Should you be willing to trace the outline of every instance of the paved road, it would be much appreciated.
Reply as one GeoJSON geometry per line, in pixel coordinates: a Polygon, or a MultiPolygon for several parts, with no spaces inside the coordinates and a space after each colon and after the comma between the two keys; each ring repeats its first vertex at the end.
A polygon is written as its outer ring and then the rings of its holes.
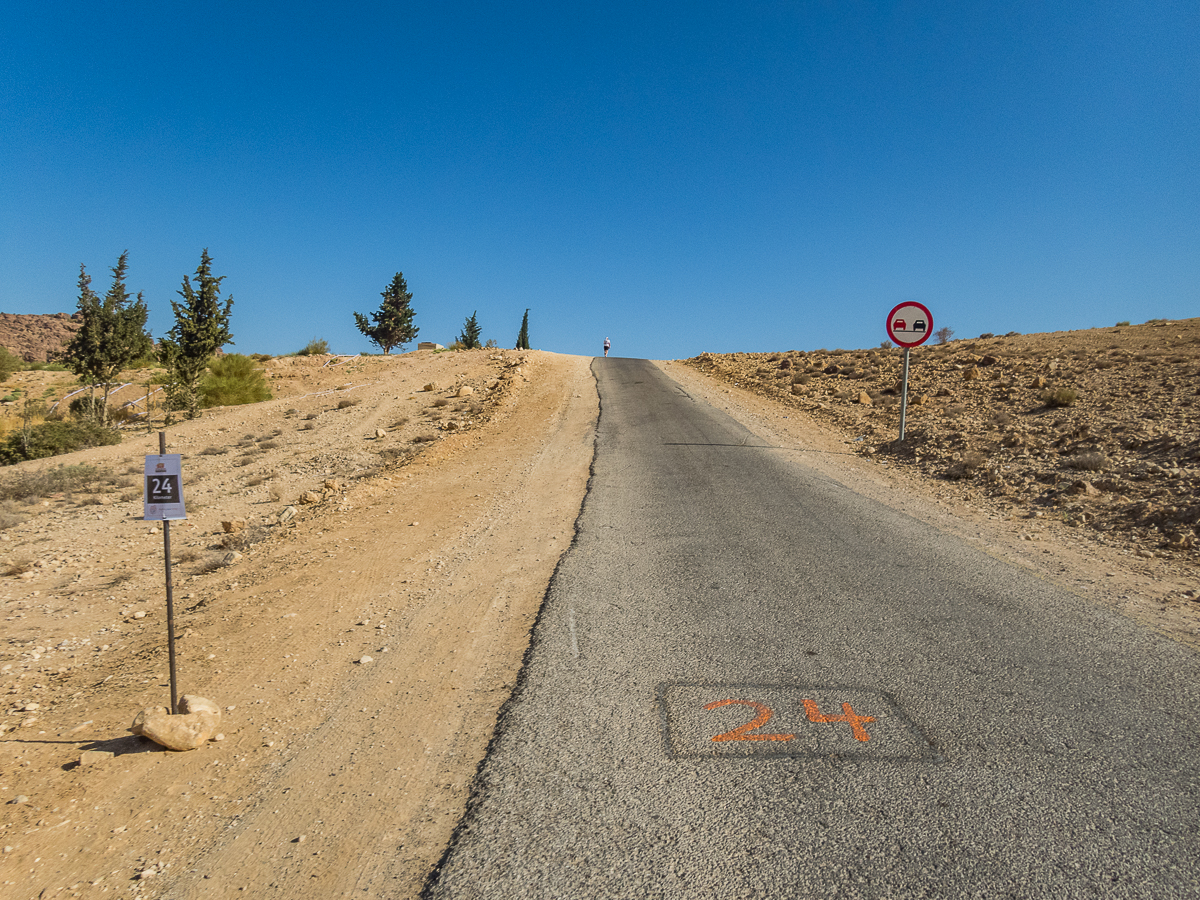
{"type": "Polygon", "coordinates": [[[467,817],[427,894],[435,898],[1044,897],[1200,897],[1200,663],[1195,654],[863,497],[805,468],[795,452],[768,446],[726,416],[691,397],[648,362],[599,358],[595,363],[602,405],[594,473],[575,544],[564,558],[546,600],[518,691],[506,709],[467,817]]]}

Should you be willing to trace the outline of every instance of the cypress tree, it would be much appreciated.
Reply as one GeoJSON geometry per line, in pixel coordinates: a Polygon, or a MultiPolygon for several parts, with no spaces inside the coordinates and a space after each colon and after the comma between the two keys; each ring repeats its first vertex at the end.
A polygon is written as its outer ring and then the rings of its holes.
{"type": "Polygon", "coordinates": [[[516,349],[521,350],[530,350],[528,330],[528,317],[529,309],[527,308],[524,314],[516,344],[516,349]]]}
{"type": "Polygon", "coordinates": [[[64,349],[64,359],[73,372],[95,388],[102,388],[99,404],[90,404],[98,410],[101,423],[106,419],[106,399],[120,373],[137,360],[152,351],[152,342],[145,330],[148,312],[143,296],[140,292],[132,303],[126,284],[128,251],[124,251],[112,269],[113,283],[102,301],[90,287],[91,280],[84,266],[80,266],[78,310],[82,325],[64,349]]]}
{"type": "Polygon", "coordinates": [[[459,336],[458,341],[464,349],[479,349],[482,345],[480,340],[481,330],[476,320],[477,310],[472,315],[465,320],[463,332],[459,336]]]}
{"type": "Polygon", "coordinates": [[[360,332],[388,355],[394,346],[403,349],[403,345],[416,339],[419,329],[413,326],[414,311],[411,307],[412,293],[408,291],[403,274],[397,271],[388,287],[381,294],[383,301],[378,311],[370,314],[370,320],[363,314],[354,312],[356,324],[360,332]]]}
{"type": "Polygon", "coordinates": [[[229,325],[230,310],[233,302],[232,296],[222,301],[220,295],[220,285],[225,276],[213,276],[211,268],[211,260],[205,247],[196,275],[196,285],[185,275],[180,292],[183,302],[171,301],[176,323],[160,343],[160,360],[168,370],[168,381],[166,388],[168,410],[182,410],[189,419],[199,416],[199,386],[210,359],[224,345],[233,343],[229,325]]]}

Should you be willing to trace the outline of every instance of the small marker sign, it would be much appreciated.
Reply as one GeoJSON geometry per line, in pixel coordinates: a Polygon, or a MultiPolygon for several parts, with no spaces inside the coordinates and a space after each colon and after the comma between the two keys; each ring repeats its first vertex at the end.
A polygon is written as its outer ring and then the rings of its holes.
{"type": "Polygon", "coordinates": [[[145,456],[144,520],[155,520],[186,519],[182,490],[181,455],[177,454],[165,454],[145,456]]]}

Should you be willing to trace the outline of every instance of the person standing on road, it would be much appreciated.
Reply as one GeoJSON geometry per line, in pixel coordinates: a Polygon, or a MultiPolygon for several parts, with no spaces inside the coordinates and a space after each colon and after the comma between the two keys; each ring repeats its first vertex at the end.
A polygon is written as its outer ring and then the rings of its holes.
{"type": "Polygon", "coordinates": [[[604,340],[603,349],[604,347],[604,355],[607,359],[611,345],[611,342],[607,336],[604,340]]]}

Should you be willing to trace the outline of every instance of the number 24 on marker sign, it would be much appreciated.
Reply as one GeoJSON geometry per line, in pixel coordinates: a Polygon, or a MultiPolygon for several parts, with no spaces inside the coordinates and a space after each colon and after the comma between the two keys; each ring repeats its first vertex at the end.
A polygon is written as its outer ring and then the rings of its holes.
{"type": "MultiPolygon", "coordinates": [[[[749,721],[711,738],[713,742],[739,741],[790,741],[796,736],[792,733],[764,733],[759,731],[774,717],[774,711],[769,707],[756,701],[739,699],[723,699],[706,704],[704,709],[710,711],[730,705],[740,705],[749,707],[757,711],[757,715],[749,721]]],[[[804,698],[803,703],[808,721],[821,724],[843,723],[849,725],[854,739],[863,742],[869,741],[870,737],[863,724],[875,722],[875,717],[857,715],[849,702],[842,702],[843,715],[822,714],[816,701],[804,698]]]]}

